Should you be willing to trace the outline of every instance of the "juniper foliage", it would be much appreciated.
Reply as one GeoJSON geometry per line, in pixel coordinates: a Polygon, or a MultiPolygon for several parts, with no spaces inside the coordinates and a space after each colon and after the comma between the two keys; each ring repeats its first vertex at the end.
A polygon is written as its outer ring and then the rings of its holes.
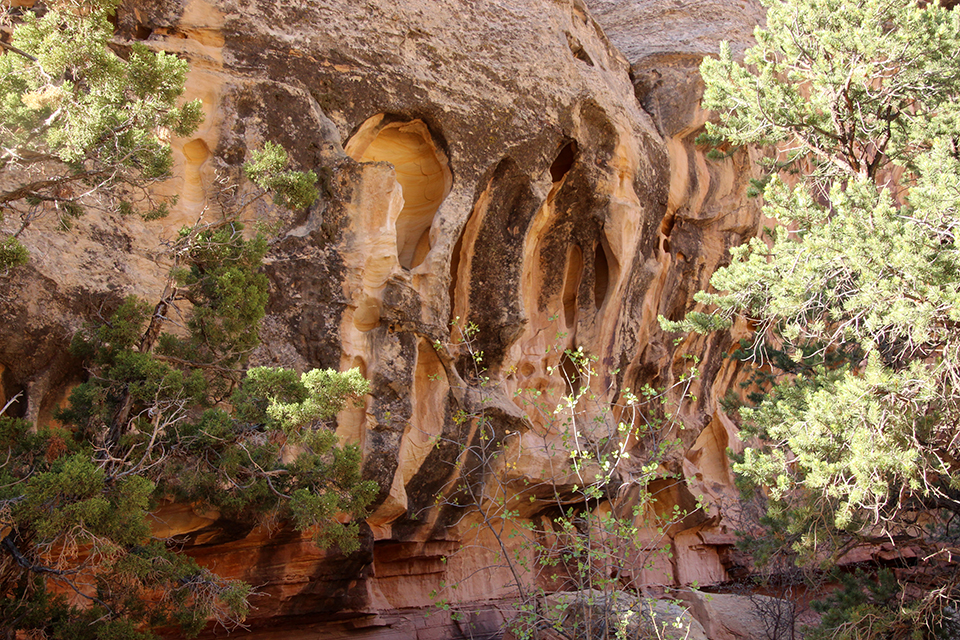
{"type": "MultiPolygon", "coordinates": [[[[350,552],[358,547],[358,526],[377,489],[361,477],[359,449],[339,443],[328,422],[348,403],[364,397],[369,385],[358,372],[247,368],[248,355],[259,344],[258,329],[268,298],[268,280],[261,269],[268,242],[261,233],[250,233],[238,222],[240,211],[226,211],[222,220],[183,229],[169,250],[174,266],[164,291],[152,303],[130,296],[102,321],[81,328],[69,348],[88,373],[51,424],[35,424],[0,414],[0,636],[17,637],[150,639],[158,629],[193,636],[212,621],[230,628],[242,623],[249,609],[250,585],[220,577],[182,553],[183,540],[156,538],[150,514],[172,500],[198,504],[234,521],[272,518],[311,533],[318,544],[350,552]]],[[[54,210],[66,221],[89,207],[162,216],[165,204],[151,195],[148,186],[171,175],[169,135],[188,136],[201,121],[198,101],[179,105],[188,65],[174,56],[112,41],[114,0],[54,0],[3,15],[12,40],[0,42],[0,215],[18,219],[18,229],[0,238],[0,270],[23,264],[30,258],[17,236],[40,214],[54,210]]],[[[308,207],[317,197],[315,173],[290,170],[284,149],[269,144],[244,167],[249,178],[287,208],[308,207]]]]}
{"type": "Polygon", "coordinates": [[[767,177],[755,185],[764,197],[763,212],[781,224],[731,252],[731,264],[713,274],[710,292],[700,292],[696,300],[717,310],[691,313],[680,323],[661,322],[670,330],[712,331],[744,318],[755,333],[743,356],[770,377],[762,399],[742,411],[745,437],[755,436],[762,445],[748,449],[734,467],[745,487],[764,488],[769,535],[757,538],[766,553],[794,552],[804,564],[829,565],[857,546],[884,542],[922,548],[927,561],[913,571],[931,573],[922,595],[906,588],[902,619],[914,622],[896,629],[931,637],[945,608],[956,607],[956,571],[940,572],[960,541],[955,521],[960,512],[960,258],[958,200],[960,193],[960,109],[960,14],[934,3],[876,0],[768,0],[767,27],[756,31],[757,42],[739,65],[724,46],[718,58],[703,61],[704,106],[719,113],[719,123],[708,125],[708,139],[716,145],[768,145],[767,177]]]}
{"type": "Polygon", "coordinates": [[[184,231],[177,250],[181,263],[163,300],[155,307],[129,296],[103,324],[87,326],[75,336],[70,351],[84,362],[90,377],[72,391],[67,406],[56,414],[59,424],[34,426],[22,420],[0,417],[0,450],[7,451],[0,470],[0,627],[7,632],[28,631],[54,637],[152,637],[150,629],[176,627],[189,636],[201,630],[211,619],[230,627],[241,623],[247,611],[250,585],[220,577],[181,554],[179,542],[152,537],[149,514],[170,500],[206,505],[230,520],[287,519],[299,530],[311,532],[317,544],[350,552],[358,547],[358,522],[375,495],[377,487],[361,478],[359,449],[342,445],[326,423],[349,402],[364,397],[369,387],[358,371],[313,370],[300,374],[290,370],[261,367],[243,371],[246,356],[257,343],[256,328],[266,305],[267,280],[259,270],[266,244],[262,236],[244,239],[242,225],[227,222],[218,228],[184,231]],[[166,333],[166,320],[185,300],[194,304],[186,319],[187,335],[166,333]],[[342,524],[340,514],[349,514],[353,521],[342,524]]]}
{"type": "Polygon", "coordinates": [[[143,43],[112,47],[113,27],[110,22],[118,0],[52,0],[34,10],[6,7],[0,20],[13,32],[0,57],[0,158],[0,216],[16,220],[0,241],[0,270],[24,264],[29,257],[16,237],[40,215],[53,211],[65,228],[88,207],[125,212],[138,211],[148,218],[164,216],[169,202],[151,195],[147,186],[170,176],[172,161],[169,135],[186,136],[194,132],[203,118],[199,99],[180,105],[188,64],[174,55],[149,50],[143,43]]]}

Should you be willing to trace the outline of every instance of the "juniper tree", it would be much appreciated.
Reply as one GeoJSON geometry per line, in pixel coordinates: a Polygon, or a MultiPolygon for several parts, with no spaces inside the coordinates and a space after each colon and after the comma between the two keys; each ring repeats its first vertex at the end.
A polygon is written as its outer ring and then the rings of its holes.
{"type": "MultiPolygon", "coordinates": [[[[174,265],[165,290],[150,302],[129,296],[104,320],[79,330],[69,349],[84,365],[88,378],[73,390],[54,424],[32,424],[0,414],[0,631],[4,637],[101,638],[152,638],[157,628],[195,634],[213,619],[229,627],[243,622],[251,586],[215,575],[182,553],[180,542],[153,537],[149,513],[170,499],[203,504],[232,519],[277,518],[312,534],[318,545],[356,549],[358,525],[377,488],[361,478],[358,448],[341,445],[327,423],[348,402],[367,394],[368,384],[357,372],[246,368],[268,297],[268,280],[260,269],[268,242],[262,234],[246,232],[235,209],[217,221],[183,229],[169,251],[174,265]]],[[[177,106],[184,89],[186,62],[135,44],[128,49],[111,42],[113,0],[85,0],[81,2],[50,2],[9,22],[11,41],[0,40],[0,213],[17,219],[17,229],[0,240],[0,271],[29,259],[16,237],[37,215],[52,210],[67,219],[92,206],[161,216],[165,207],[147,188],[170,174],[169,135],[189,135],[201,120],[198,102],[177,106]]],[[[290,170],[285,150],[269,143],[244,166],[246,175],[288,209],[307,207],[317,198],[315,173],[290,170]]]]}
{"type": "Polygon", "coordinates": [[[877,0],[769,0],[766,28],[756,30],[757,43],[738,65],[725,45],[718,59],[705,59],[701,68],[706,87],[702,105],[719,113],[719,123],[708,125],[708,138],[716,145],[768,145],[767,178],[756,185],[764,199],[764,213],[781,224],[731,252],[731,264],[713,274],[710,292],[700,292],[696,300],[717,309],[712,313],[691,313],[683,323],[663,323],[670,329],[712,330],[744,317],[755,333],[740,355],[774,376],[761,402],[742,411],[745,435],[758,437],[763,446],[748,449],[734,467],[744,485],[764,488],[768,507],[765,523],[770,531],[758,549],[770,554],[788,549],[810,564],[831,564],[857,545],[887,543],[918,548],[927,560],[913,574],[927,572],[924,597],[907,588],[909,606],[897,610],[877,637],[905,637],[921,628],[929,635],[957,597],[956,566],[947,561],[958,547],[960,504],[960,230],[960,158],[956,144],[960,135],[960,14],[933,3],[877,0]]]}
{"type": "Polygon", "coordinates": [[[169,136],[185,136],[195,131],[203,116],[199,100],[181,104],[188,64],[174,55],[152,51],[141,43],[112,47],[113,27],[109,21],[118,0],[51,1],[38,6],[42,11],[4,6],[3,22],[11,36],[9,42],[0,39],[0,212],[0,218],[9,217],[14,223],[0,239],[0,269],[24,263],[28,254],[16,238],[37,216],[53,211],[64,226],[90,206],[128,212],[137,211],[148,217],[163,216],[168,203],[147,191],[149,185],[170,176],[172,160],[169,136]]]}
{"type": "Polygon", "coordinates": [[[90,377],[72,391],[67,406],[56,414],[60,425],[30,425],[27,421],[0,417],[0,531],[0,629],[9,634],[25,630],[51,637],[152,637],[151,629],[175,627],[190,636],[212,619],[230,627],[244,620],[250,585],[222,578],[183,555],[178,542],[152,537],[148,515],[161,503],[172,500],[204,504],[231,520],[288,519],[298,530],[309,531],[320,546],[338,545],[346,553],[357,547],[357,525],[377,488],[361,478],[358,448],[341,445],[326,424],[347,402],[367,394],[368,384],[356,371],[296,371],[261,367],[243,371],[246,354],[257,344],[256,328],[266,305],[267,280],[259,270],[266,246],[263,238],[244,239],[242,225],[230,223],[184,232],[178,244],[180,268],[173,273],[177,287],[165,300],[171,310],[160,313],[142,300],[129,296],[103,324],[89,325],[75,336],[70,351],[84,362],[90,377]],[[166,332],[166,316],[186,300],[195,305],[186,315],[187,335],[166,332]],[[355,520],[343,525],[337,515],[346,513],[355,520]]]}

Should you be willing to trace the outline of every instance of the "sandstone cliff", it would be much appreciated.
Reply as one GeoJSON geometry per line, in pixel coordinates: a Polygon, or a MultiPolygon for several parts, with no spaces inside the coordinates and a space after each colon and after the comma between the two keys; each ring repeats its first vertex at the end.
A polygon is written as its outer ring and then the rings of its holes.
{"type": "MultiPolygon", "coordinates": [[[[177,141],[176,178],[165,187],[181,199],[170,218],[154,222],[90,215],[65,235],[44,220],[24,235],[34,257],[28,267],[0,281],[0,364],[3,398],[25,390],[20,412],[44,420],[82,373],[64,350],[74,329],[132,293],[155,298],[166,273],[161,244],[181,225],[219,213],[225,187],[239,182],[238,167],[251,148],[273,139],[292,151],[295,164],[322,174],[323,198],[296,219],[285,218],[267,261],[273,292],[256,362],[297,367],[358,367],[374,385],[365,407],[341,414],[337,433],[363,447],[365,474],[382,488],[360,552],[347,557],[321,552],[290,531],[232,523],[184,504],[158,514],[158,534],[180,536],[214,570],[246,579],[260,590],[250,632],[265,637],[444,637],[498,627],[500,619],[480,604],[508,594],[509,578],[496,567],[494,541],[446,499],[460,474],[469,472],[513,490],[561,481],[550,468],[549,449],[560,437],[513,398],[516,390],[529,387],[557,397],[567,388],[562,350],[577,347],[600,358],[591,387],[598,398],[583,418],[587,424],[627,388],[670,387],[687,367],[684,353],[699,356],[701,374],[668,437],[681,439],[662,468],[671,479],[658,491],[659,508],[693,512],[649,543],[672,551],[624,569],[632,585],[716,584],[731,577],[735,493],[725,451],[738,445],[734,425],[717,406],[738,373],[724,356],[735,342],[729,334],[675,344],[656,324],[658,314],[679,319],[731,247],[756,231],[759,213],[744,191],[753,164],[745,151],[715,162],[693,142],[707,117],[699,108],[699,60],[728,38],[742,51],[762,14],[750,2],[583,0],[389,0],[238,3],[231,0],[130,0],[118,12],[118,37],[181,54],[191,61],[188,96],[202,98],[207,119],[194,139],[177,141]],[[513,460],[510,467],[459,465],[460,445],[478,439],[476,422],[454,420],[461,411],[483,412],[513,460]],[[418,615],[441,583],[460,585],[455,599],[478,609],[465,623],[418,615]],[[483,352],[484,384],[456,338],[467,322],[478,327],[472,348],[483,352]]],[[[546,506],[532,493],[521,516],[539,518],[546,506]]],[[[275,220],[279,213],[262,204],[254,216],[275,220]]],[[[638,466],[649,443],[634,442],[638,466]]],[[[623,465],[624,487],[639,468],[623,465]]]]}

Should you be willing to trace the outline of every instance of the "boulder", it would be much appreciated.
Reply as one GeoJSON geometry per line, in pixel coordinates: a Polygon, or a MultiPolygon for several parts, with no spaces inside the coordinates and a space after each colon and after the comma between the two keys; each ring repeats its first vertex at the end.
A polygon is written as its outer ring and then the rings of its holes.
{"type": "Polygon", "coordinates": [[[678,596],[693,616],[704,628],[710,640],[792,640],[797,632],[796,623],[796,605],[788,601],[763,595],[713,594],[700,591],[686,591],[678,596]]]}

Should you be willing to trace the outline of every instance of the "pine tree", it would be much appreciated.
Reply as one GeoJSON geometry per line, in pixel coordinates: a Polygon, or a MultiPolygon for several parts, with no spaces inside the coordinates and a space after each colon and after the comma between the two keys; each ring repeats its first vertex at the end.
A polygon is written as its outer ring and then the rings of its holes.
{"type": "Polygon", "coordinates": [[[743,317],[755,334],[741,355],[773,376],[759,404],[742,409],[745,436],[756,436],[763,445],[748,449],[735,467],[745,487],[761,488],[769,506],[764,521],[772,535],[759,537],[764,553],[790,551],[814,566],[833,563],[855,546],[889,543],[918,550],[926,560],[910,574],[926,573],[925,597],[903,585],[911,606],[898,609],[902,624],[881,637],[907,637],[921,628],[928,638],[947,611],[956,611],[957,571],[950,559],[960,543],[956,519],[960,512],[960,220],[957,209],[960,186],[960,110],[960,14],[935,4],[878,0],[769,0],[766,26],[740,66],[725,46],[718,59],[706,59],[700,69],[706,84],[703,105],[719,113],[719,123],[708,125],[708,140],[717,145],[768,145],[767,178],[756,185],[764,200],[764,213],[781,224],[731,252],[732,262],[711,277],[712,293],[700,292],[696,300],[717,309],[712,313],[691,313],[683,323],[663,323],[667,329],[710,331],[743,317]]]}

